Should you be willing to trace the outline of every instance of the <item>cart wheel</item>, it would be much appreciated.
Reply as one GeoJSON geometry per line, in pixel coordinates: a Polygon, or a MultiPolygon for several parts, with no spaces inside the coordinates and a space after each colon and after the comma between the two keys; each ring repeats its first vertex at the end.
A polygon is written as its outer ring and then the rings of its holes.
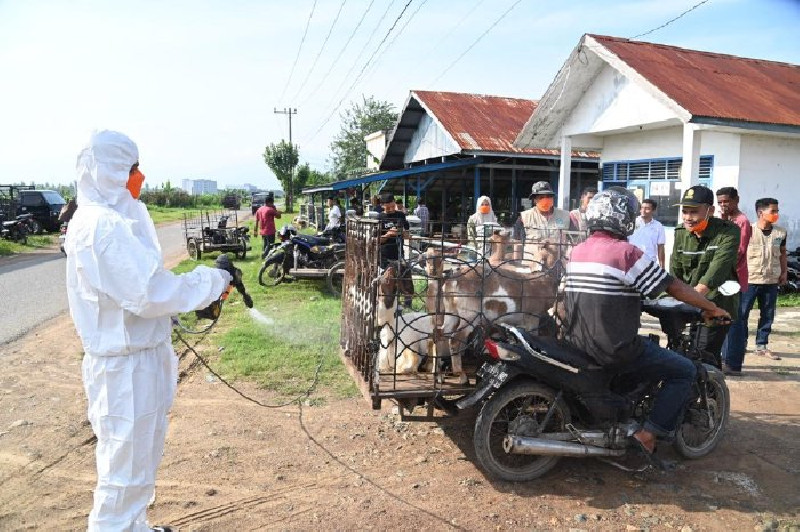
{"type": "Polygon", "coordinates": [[[343,286],[343,281],[345,269],[345,261],[342,260],[337,262],[328,270],[327,277],[327,281],[328,287],[332,294],[337,298],[341,297],[343,286]]]}
{"type": "Polygon", "coordinates": [[[189,239],[187,243],[187,250],[189,255],[193,260],[198,261],[201,259],[202,253],[195,239],[189,239]]]}

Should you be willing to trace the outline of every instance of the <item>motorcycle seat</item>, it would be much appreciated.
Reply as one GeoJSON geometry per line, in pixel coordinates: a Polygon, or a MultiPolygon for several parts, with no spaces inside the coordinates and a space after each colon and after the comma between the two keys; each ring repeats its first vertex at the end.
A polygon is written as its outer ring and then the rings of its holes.
{"type": "Polygon", "coordinates": [[[322,246],[329,245],[331,242],[329,238],[324,237],[320,237],[312,235],[296,235],[295,239],[302,241],[306,243],[310,246],[314,246],[317,245],[322,246]]]}
{"type": "Polygon", "coordinates": [[[587,354],[573,347],[568,344],[553,337],[541,336],[537,336],[526,334],[526,339],[533,348],[541,351],[548,356],[558,361],[585,371],[603,370],[603,368],[593,359],[587,354]]]}

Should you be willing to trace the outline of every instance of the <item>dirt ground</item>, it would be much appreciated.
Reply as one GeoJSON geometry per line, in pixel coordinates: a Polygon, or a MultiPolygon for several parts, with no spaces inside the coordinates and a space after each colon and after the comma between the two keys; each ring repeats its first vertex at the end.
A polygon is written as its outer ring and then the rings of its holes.
{"type": "MultiPolygon", "coordinates": [[[[157,487],[157,498],[149,513],[151,523],[177,525],[181,530],[454,529],[479,530],[741,530],[800,529],[800,335],[800,311],[781,308],[771,345],[785,357],[780,362],[747,357],[744,377],[729,379],[732,397],[732,419],[723,442],[711,457],[683,464],[672,473],[627,473],[595,460],[564,459],[544,480],[522,484],[491,481],[477,468],[471,444],[473,418],[442,418],[438,423],[402,423],[386,402],[382,411],[372,411],[362,398],[324,401],[322,405],[265,409],[244,401],[200,368],[179,385],[157,487]]],[[[93,436],[85,414],[85,400],[80,381],[81,348],[68,315],[49,322],[15,343],[0,346],[0,530],[84,530],[95,480],[93,436]]],[[[244,382],[242,390],[268,402],[271,396],[244,382]]],[[[216,349],[212,335],[205,344],[206,354],[216,349]]],[[[660,450],[664,456],[675,457],[668,448],[660,450]]]]}

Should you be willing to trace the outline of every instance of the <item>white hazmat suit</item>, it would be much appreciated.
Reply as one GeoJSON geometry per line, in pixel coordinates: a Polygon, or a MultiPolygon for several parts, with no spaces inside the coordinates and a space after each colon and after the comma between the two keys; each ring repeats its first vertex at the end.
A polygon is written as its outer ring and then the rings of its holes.
{"type": "Polygon", "coordinates": [[[77,160],[78,208],[70,223],[65,245],[67,256],[66,274],[70,311],[85,352],[82,369],[84,386],[88,401],[88,418],[97,437],[96,455],[98,479],[88,526],[90,531],[130,531],[149,530],[145,517],[146,507],[154,491],[156,473],[162,454],[167,429],[167,415],[177,387],[177,361],[171,343],[171,315],[205,307],[218,298],[230,281],[229,273],[203,266],[181,276],[164,269],[161,252],[153,224],[144,205],[133,198],[126,186],[132,165],[138,162],[138,147],[125,135],[110,130],[93,133],[89,144],[81,152],[77,160]]]}

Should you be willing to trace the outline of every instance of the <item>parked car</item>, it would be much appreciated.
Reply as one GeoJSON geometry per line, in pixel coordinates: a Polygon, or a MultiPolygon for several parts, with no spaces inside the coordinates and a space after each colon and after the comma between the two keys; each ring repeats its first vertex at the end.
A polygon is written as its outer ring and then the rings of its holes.
{"type": "Polygon", "coordinates": [[[55,231],[60,228],[59,215],[62,208],[66,203],[64,199],[58,192],[51,190],[21,190],[19,193],[17,214],[32,214],[33,218],[30,223],[31,231],[36,234],[40,234],[44,231],[55,231]]]}
{"type": "Polygon", "coordinates": [[[267,193],[253,193],[251,200],[251,209],[253,216],[258,209],[265,204],[265,201],[268,195],[267,193]]]}
{"type": "Polygon", "coordinates": [[[239,210],[241,205],[241,200],[239,196],[234,194],[227,194],[222,200],[222,206],[226,208],[235,210],[239,210]]]}

